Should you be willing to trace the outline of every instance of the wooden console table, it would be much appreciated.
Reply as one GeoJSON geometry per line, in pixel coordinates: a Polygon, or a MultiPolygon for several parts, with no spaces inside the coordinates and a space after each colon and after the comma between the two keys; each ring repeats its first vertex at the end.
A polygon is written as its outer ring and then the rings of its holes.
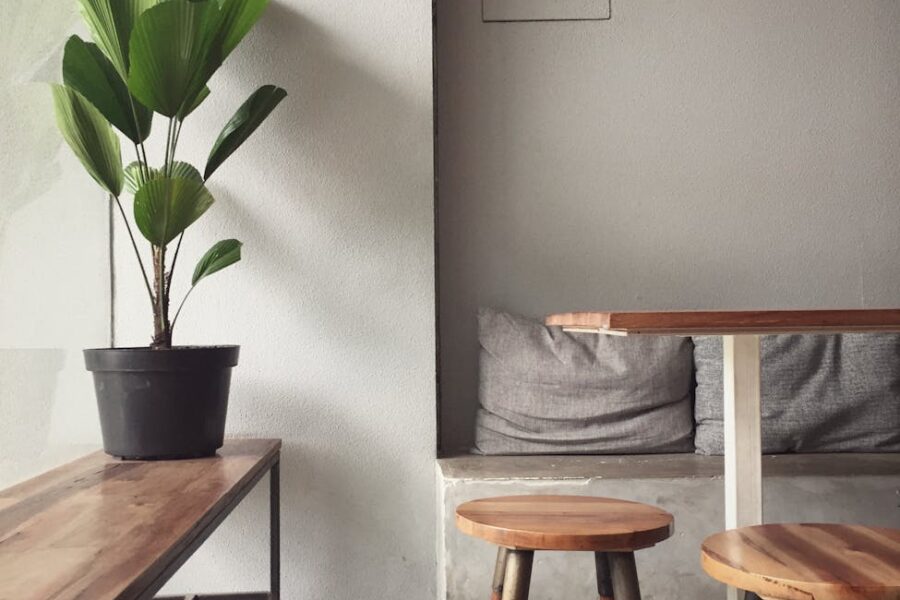
{"type": "MultiPolygon", "coordinates": [[[[726,529],[762,524],[763,519],[761,459],[760,368],[759,336],[766,334],[801,333],[900,332],[900,309],[858,309],[841,310],[703,311],[634,312],[589,312],[557,314],[546,317],[546,325],[561,326],[566,330],[621,335],[639,334],[688,336],[715,335],[723,337],[725,468],[725,501],[726,529]]],[[[729,596],[736,597],[736,592],[730,589],[729,596]]]]}
{"type": "Polygon", "coordinates": [[[96,452],[0,492],[0,600],[151,600],[167,581],[266,474],[270,473],[270,591],[258,593],[186,596],[198,600],[278,600],[280,596],[279,483],[280,440],[244,439],[227,441],[216,457],[174,461],[124,461],[96,452]]]}

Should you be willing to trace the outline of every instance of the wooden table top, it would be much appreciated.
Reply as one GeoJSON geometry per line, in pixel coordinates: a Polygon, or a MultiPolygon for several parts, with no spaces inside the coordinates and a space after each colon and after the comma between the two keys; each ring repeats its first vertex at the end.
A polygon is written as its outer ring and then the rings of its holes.
{"type": "Polygon", "coordinates": [[[837,524],[770,524],[730,530],[709,536],[702,544],[701,561],[704,570],[712,577],[724,583],[755,592],[760,596],[788,600],[895,600],[900,599],[900,530],[837,524]]]}
{"type": "Polygon", "coordinates": [[[606,498],[582,496],[550,496],[528,495],[479,499],[460,505],[456,511],[456,524],[463,533],[509,548],[535,550],[590,551],[631,551],[652,546],[672,535],[674,528],[674,519],[672,515],[656,507],[635,502],[606,498]]]}
{"type": "Polygon", "coordinates": [[[39,600],[54,599],[127,600],[152,596],[153,588],[163,583],[157,580],[175,561],[183,560],[197,538],[206,536],[279,457],[280,440],[227,440],[217,457],[174,461],[124,461],[96,452],[0,492],[0,600],[39,600]]]}
{"type": "Polygon", "coordinates": [[[555,314],[546,317],[545,323],[549,326],[561,326],[567,330],[599,332],[617,334],[712,335],[747,334],[867,332],[900,332],[900,309],[847,309],[843,310],[770,310],[748,311],[688,311],[624,312],[576,312],[555,314]]]}

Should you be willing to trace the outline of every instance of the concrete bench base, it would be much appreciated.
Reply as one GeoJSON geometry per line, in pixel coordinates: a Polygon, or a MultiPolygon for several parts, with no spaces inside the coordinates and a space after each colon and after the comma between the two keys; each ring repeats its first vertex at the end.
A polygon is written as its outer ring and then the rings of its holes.
{"type": "MultiPolygon", "coordinates": [[[[437,471],[439,487],[439,597],[451,600],[481,600],[489,596],[495,547],[457,532],[453,519],[456,505],[480,497],[519,494],[574,494],[618,497],[657,505],[675,514],[675,536],[657,546],[640,552],[637,566],[644,600],[722,600],[725,589],[707,577],[699,566],[699,544],[707,536],[724,528],[722,458],[680,454],[612,457],[594,456],[458,457],[438,459],[437,471]]],[[[900,525],[900,454],[832,454],[828,455],[784,455],[763,457],[765,521],[850,522],[892,527],[900,525]]],[[[540,600],[567,600],[596,597],[593,558],[587,553],[543,553],[535,556],[531,597],[540,600]]]]}

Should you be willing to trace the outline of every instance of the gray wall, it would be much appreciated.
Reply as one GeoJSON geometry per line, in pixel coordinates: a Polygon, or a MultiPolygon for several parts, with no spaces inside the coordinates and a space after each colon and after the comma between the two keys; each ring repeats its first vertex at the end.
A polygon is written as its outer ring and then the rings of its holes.
{"type": "Polygon", "coordinates": [[[897,306],[900,290],[900,6],[896,0],[761,0],[613,1],[610,21],[537,23],[481,23],[479,0],[438,0],[437,29],[442,440],[445,453],[470,445],[477,398],[477,345],[474,314],[480,304],[536,316],[569,309],[643,309],[897,306]]]}
{"type": "MultiPolygon", "coordinates": [[[[259,24],[210,84],[213,94],[184,127],[178,157],[202,164],[222,125],[246,97],[261,83],[278,83],[291,93],[264,125],[216,174],[210,187],[218,202],[185,237],[175,281],[176,297],[186,289],[194,261],[215,240],[234,236],[244,242],[242,263],[205,281],[192,295],[178,322],[177,344],[241,343],[241,362],[234,371],[228,428],[229,434],[283,437],[282,494],[283,597],[288,599],[431,598],[435,596],[435,419],[432,64],[431,5],[418,0],[390,0],[378,3],[313,0],[274,0],[259,24]]],[[[184,568],[167,589],[172,592],[262,589],[267,583],[267,493],[263,485],[184,568]]],[[[116,329],[120,344],[146,344],[150,335],[150,315],[124,234],[118,231],[116,329]]]]}

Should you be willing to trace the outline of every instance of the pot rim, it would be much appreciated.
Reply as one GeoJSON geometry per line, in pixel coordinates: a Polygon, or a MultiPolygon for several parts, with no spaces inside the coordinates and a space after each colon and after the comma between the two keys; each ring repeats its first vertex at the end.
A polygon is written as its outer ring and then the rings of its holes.
{"type": "Polygon", "coordinates": [[[112,351],[131,352],[152,352],[156,353],[163,352],[185,352],[201,350],[229,349],[240,348],[239,344],[222,344],[218,345],[196,345],[174,346],[170,348],[166,348],[154,349],[149,346],[129,347],[104,347],[84,348],[83,352],[108,352],[112,351]]]}
{"type": "Polygon", "coordinates": [[[153,349],[149,347],[129,348],[107,348],[85,349],[83,353],[87,370],[94,372],[145,372],[160,371],[167,372],[230,368],[238,364],[240,345],[228,345],[226,346],[185,346],[168,349],[153,349]]]}

